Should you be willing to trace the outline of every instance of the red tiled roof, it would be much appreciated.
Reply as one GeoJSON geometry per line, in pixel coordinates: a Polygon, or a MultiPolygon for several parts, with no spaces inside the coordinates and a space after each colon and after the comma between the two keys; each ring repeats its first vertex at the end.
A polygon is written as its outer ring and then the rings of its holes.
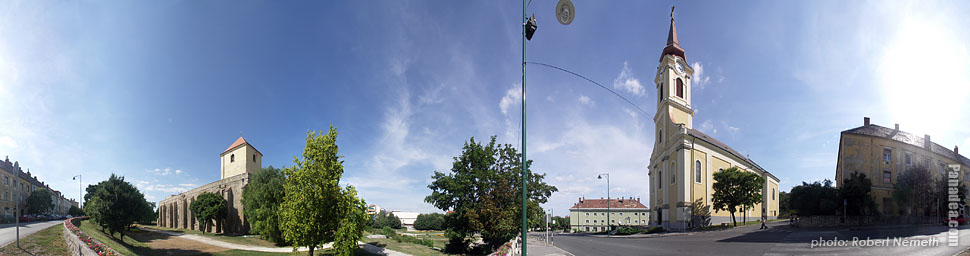
{"type": "MultiPolygon", "coordinates": [[[[235,141],[235,142],[224,151],[221,155],[223,155],[228,152],[232,150],[245,144],[252,146],[252,145],[247,142],[244,138],[240,137],[235,141]]],[[[255,147],[252,148],[255,150],[255,147]]],[[[258,150],[255,151],[259,152],[258,150]]]]}
{"type": "MultiPolygon", "coordinates": [[[[621,199],[609,199],[609,208],[622,209],[626,208],[631,209],[641,208],[646,209],[647,207],[641,203],[638,199],[620,198],[621,199]]],[[[570,208],[572,209],[600,208],[607,209],[607,199],[581,199],[580,201],[570,208]]]]}

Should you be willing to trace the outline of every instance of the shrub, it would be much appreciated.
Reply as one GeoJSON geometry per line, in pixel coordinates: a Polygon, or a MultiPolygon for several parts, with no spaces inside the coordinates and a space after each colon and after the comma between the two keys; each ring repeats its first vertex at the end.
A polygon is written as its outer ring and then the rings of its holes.
{"type": "Polygon", "coordinates": [[[642,230],[641,233],[648,234],[664,232],[664,231],[663,227],[652,227],[645,230],[642,230]]]}
{"type": "Polygon", "coordinates": [[[639,229],[631,227],[622,227],[618,229],[615,232],[616,235],[629,235],[639,233],[640,231],[639,229]]]}

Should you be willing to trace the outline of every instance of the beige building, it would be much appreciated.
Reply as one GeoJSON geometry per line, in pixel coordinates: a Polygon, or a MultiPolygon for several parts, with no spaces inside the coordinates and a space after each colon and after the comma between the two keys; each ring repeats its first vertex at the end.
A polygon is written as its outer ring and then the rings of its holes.
{"type": "Polygon", "coordinates": [[[762,202],[747,211],[738,211],[736,216],[740,217],[745,214],[749,217],[758,218],[764,216],[770,219],[776,218],[778,214],[778,187],[779,179],[744,155],[716,139],[693,128],[693,116],[691,86],[694,70],[686,61],[685,50],[680,47],[673,17],[671,17],[667,43],[660,57],[660,64],[656,72],[655,82],[658,98],[656,115],[654,116],[656,140],[656,144],[651,155],[648,173],[650,178],[650,188],[651,224],[663,226],[668,229],[682,229],[692,226],[700,226],[730,222],[730,214],[726,211],[716,211],[711,207],[713,192],[713,172],[734,167],[763,176],[766,181],[762,190],[762,202]]]}
{"type": "Polygon", "coordinates": [[[176,195],[171,195],[158,203],[159,216],[157,222],[159,226],[172,228],[191,229],[201,229],[202,225],[198,223],[189,207],[198,195],[207,192],[219,194],[227,201],[227,216],[225,220],[212,224],[211,228],[215,233],[238,234],[245,234],[249,232],[249,225],[243,213],[242,196],[243,190],[250,180],[250,175],[261,169],[261,162],[262,154],[241,137],[220,154],[222,179],[176,195]]]}
{"type": "Polygon", "coordinates": [[[646,226],[649,222],[648,208],[641,203],[639,198],[631,198],[592,199],[579,198],[579,201],[570,208],[570,228],[572,232],[600,232],[608,230],[610,226],[646,226]]]}
{"type": "Polygon", "coordinates": [[[51,192],[53,208],[45,213],[56,215],[66,215],[71,205],[77,205],[77,201],[64,197],[62,193],[49,187],[49,185],[44,182],[39,181],[36,176],[32,175],[29,170],[25,172],[17,161],[11,163],[8,156],[4,161],[0,161],[0,210],[0,222],[13,220],[14,216],[23,215],[27,213],[26,208],[26,201],[32,192],[39,188],[45,188],[51,192]]]}
{"type": "MultiPolygon", "coordinates": [[[[865,174],[872,182],[871,194],[880,212],[884,215],[900,215],[899,207],[895,205],[892,197],[893,185],[905,170],[919,166],[927,167],[936,179],[941,179],[946,173],[948,166],[953,165],[960,165],[960,182],[970,188],[970,159],[959,154],[959,148],[955,146],[951,150],[932,141],[930,135],[918,136],[901,130],[898,123],[894,128],[888,128],[870,123],[870,117],[864,117],[862,126],[841,132],[835,178],[837,186],[841,185],[850,174],[857,172],[865,174]]],[[[963,212],[970,212],[970,206],[966,206],[963,212]]]]}

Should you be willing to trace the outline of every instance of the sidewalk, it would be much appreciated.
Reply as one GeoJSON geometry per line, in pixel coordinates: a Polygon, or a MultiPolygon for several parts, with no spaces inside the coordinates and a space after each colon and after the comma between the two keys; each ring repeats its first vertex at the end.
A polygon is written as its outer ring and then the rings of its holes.
{"type": "Polygon", "coordinates": [[[527,241],[527,251],[529,255],[552,256],[572,256],[574,255],[553,245],[548,245],[544,242],[537,240],[531,237],[527,241]]]}
{"type": "MultiPolygon", "coordinates": [[[[202,236],[191,234],[185,234],[174,232],[138,227],[138,229],[146,231],[154,232],[191,240],[223,248],[265,252],[282,252],[280,253],[292,252],[292,247],[268,247],[245,245],[233,243],[225,242],[202,236]]],[[[411,256],[407,254],[379,247],[369,244],[358,242],[358,244],[363,245],[363,249],[368,252],[379,255],[404,256],[411,256]]],[[[327,243],[316,248],[315,250],[324,250],[332,247],[332,243],[327,243]]],[[[308,251],[309,247],[302,247],[297,251],[308,251]]]]}

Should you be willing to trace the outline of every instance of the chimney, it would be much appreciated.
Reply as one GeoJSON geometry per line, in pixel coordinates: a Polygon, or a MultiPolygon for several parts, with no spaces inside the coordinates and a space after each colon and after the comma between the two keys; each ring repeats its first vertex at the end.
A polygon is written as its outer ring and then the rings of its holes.
{"type": "Polygon", "coordinates": [[[926,134],[925,133],[924,142],[924,148],[928,149],[926,150],[931,150],[931,139],[930,135],[926,134]]]}
{"type": "Polygon", "coordinates": [[[897,122],[895,125],[895,130],[898,131],[899,131],[899,125],[897,122]]]}
{"type": "Polygon", "coordinates": [[[957,155],[959,155],[958,146],[954,146],[954,153],[957,155]]]}
{"type": "Polygon", "coordinates": [[[640,198],[638,196],[636,199],[637,202],[640,202],[640,198]]]}
{"type": "Polygon", "coordinates": [[[582,204],[583,202],[583,200],[581,196],[579,199],[579,203],[582,204]]]}
{"type": "Polygon", "coordinates": [[[870,125],[870,118],[868,117],[864,117],[864,125],[866,126],[870,125]]]}

